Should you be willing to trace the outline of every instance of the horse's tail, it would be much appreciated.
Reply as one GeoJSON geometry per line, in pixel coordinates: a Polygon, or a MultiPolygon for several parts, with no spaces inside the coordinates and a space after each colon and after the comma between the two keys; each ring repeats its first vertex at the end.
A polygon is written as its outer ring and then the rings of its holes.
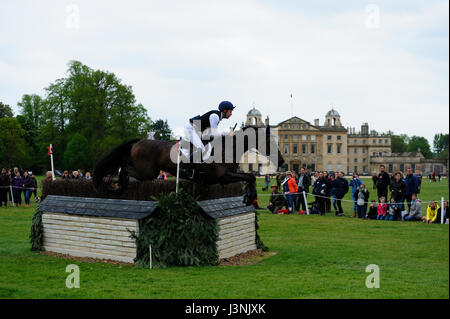
{"type": "Polygon", "coordinates": [[[93,173],[93,183],[96,189],[102,192],[107,190],[104,179],[107,175],[112,175],[117,173],[120,168],[118,184],[119,187],[118,192],[109,192],[118,194],[125,190],[128,184],[128,174],[126,168],[127,165],[131,165],[130,160],[130,155],[131,149],[133,144],[139,141],[141,139],[134,139],[129,141],[125,142],[118,146],[114,149],[107,155],[98,162],[95,167],[93,173]]]}

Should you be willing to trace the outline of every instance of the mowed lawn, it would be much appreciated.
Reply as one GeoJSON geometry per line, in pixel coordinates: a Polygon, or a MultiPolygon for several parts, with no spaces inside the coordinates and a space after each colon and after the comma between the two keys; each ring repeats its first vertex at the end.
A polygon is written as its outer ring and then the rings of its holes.
{"type": "MultiPolygon", "coordinates": [[[[417,223],[357,220],[349,217],[352,212],[351,203],[344,203],[345,217],[334,217],[333,213],[325,216],[283,215],[272,215],[266,210],[259,210],[259,234],[266,245],[276,254],[252,265],[241,266],[191,267],[175,267],[163,269],[146,269],[102,263],[88,263],[42,255],[30,251],[29,238],[31,219],[37,205],[33,203],[30,208],[0,208],[0,298],[449,298],[449,225],[428,225],[417,223]],[[68,264],[77,264],[80,268],[80,289],[67,289],[65,283],[67,275],[65,271],[68,264]],[[380,270],[380,288],[368,289],[365,284],[368,274],[365,270],[369,264],[377,264],[380,270]]],[[[440,183],[430,183],[424,179],[420,198],[425,201],[433,199],[448,198],[448,187],[447,178],[440,183]]],[[[260,191],[264,180],[258,179],[259,204],[262,208],[267,205],[269,191],[260,191]]],[[[372,199],[376,197],[371,180],[367,180],[372,199]]]]}

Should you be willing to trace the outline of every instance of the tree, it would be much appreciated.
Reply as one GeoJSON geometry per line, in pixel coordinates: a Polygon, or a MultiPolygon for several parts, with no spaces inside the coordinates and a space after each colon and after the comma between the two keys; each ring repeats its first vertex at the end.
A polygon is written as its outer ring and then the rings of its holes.
{"type": "Polygon", "coordinates": [[[73,135],[73,136],[68,144],[66,149],[64,153],[64,158],[65,168],[72,169],[79,169],[77,168],[86,169],[92,167],[92,162],[91,157],[89,153],[90,149],[88,141],[83,135],[77,133],[73,135]]]}
{"type": "Polygon", "coordinates": [[[168,124],[167,120],[164,120],[160,119],[156,121],[155,121],[152,126],[151,128],[154,133],[155,131],[155,139],[157,139],[169,141],[171,138],[172,132],[168,124]]]}
{"type": "Polygon", "coordinates": [[[448,158],[449,144],[449,134],[447,134],[439,133],[434,135],[433,144],[433,149],[436,157],[440,159],[444,159],[448,158]]]}
{"type": "Polygon", "coordinates": [[[10,117],[0,118],[0,165],[7,167],[11,167],[15,165],[22,165],[25,159],[26,155],[26,144],[23,138],[25,132],[16,118],[10,117]]]}
{"type": "Polygon", "coordinates": [[[404,134],[402,135],[397,135],[393,132],[392,131],[388,131],[386,134],[391,137],[391,148],[393,153],[398,153],[405,152],[407,149],[407,144],[406,139],[404,134]]]}
{"type": "Polygon", "coordinates": [[[407,151],[412,152],[416,152],[420,147],[420,152],[422,153],[425,158],[429,159],[433,158],[433,154],[430,147],[428,140],[426,138],[418,136],[412,136],[409,141],[407,148],[407,151]]]}
{"type": "Polygon", "coordinates": [[[0,119],[3,118],[7,117],[12,118],[13,116],[13,112],[10,106],[5,104],[1,102],[0,103],[0,119]]]}
{"type": "Polygon", "coordinates": [[[30,95],[26,94],[22,96],[22,100],[17,104],[19,107],[22,115],[32,122],[35,128],[40,128],[43,123],[43,105],[44,101],[39,95],[33,94],[30,95]]]}

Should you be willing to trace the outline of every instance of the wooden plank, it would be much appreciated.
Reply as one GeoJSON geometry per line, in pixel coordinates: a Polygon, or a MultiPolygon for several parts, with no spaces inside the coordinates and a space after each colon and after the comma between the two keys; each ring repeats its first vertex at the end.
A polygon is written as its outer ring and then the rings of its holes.
{"type": "Polygon", "coordinates": [[[252,219],[254,220],[255,218],[255,214],[253,213],[247,213],[242,215],[230,217],[226,217],[218,219],[218,225],[221,226],[231,223],[236,223],[240,221],[252,219]]]}
{"type": "Polygon", "coordinates": [[[137,248],[133,247],[129,247],[113,245],[110,245],[98,243],[94,243],[83,241],[73,241],[59,238],[47,237],[44,234],[44,242],[75,246],[86,247],[98,249],[110,250],[111,251],[116,251],[135,252],[137,248]]]}
{"type": "Polygon", "coordinates": [[[221,243],[217,245],[218,251],[226,250],[232,247],[237,247],[243,244],[248,243],[254,243],[255,241],[255,236],[253,236],[249,235],[249,236],[239,238],[231,242],[221,243]]]}
{"type": "MultiPolygon", "coordinates": [[[[81,231],[79,232],[87,231],[100,234],[109,234],[119,236],[129,236],[130,232],[128,230],[122,231],[118,231],[108,230],[96,228],[86,227],[61,225],[49,224],[43,224],[44,229],[48,228],[49,229],[56,229],[70,231],[81,231]]],[[[132,231],[132,229],[129,230],[132,231]]]]}
{"type": "Polygon", "coordinates": [[[238,254],[246,252],[251,250],[255,250],[256,249],[256,245],[254,244],[253,244],[246,246],[242,246],[237,248],[233,250],[227,251],[223,251],[219,253],[219,257],[220,259],[227,258],[234,256],[238,254]]]}
{"type": "Polygon", "coordinates": [[[55,234],[73,236],[78,236],[86,238],[95,238],[109,240],[114,240],[118,241],[125,242],[135,243],[135,240],[129,237],[129,234],[125,235],[119,235],[121,236],[109,234],[99,234],[95,232],[87,231],[85,229],[82,231],[69,231],[60,229],[44,227],[44,233],[47,234],[55,234]]]}
{"type": "Polygon", "coordinates": [[[133,257],[125,256],[118,256],[99,253],[97,253],[86,251],[70,250],[62,248],[54,247],[44,246],[45,251],[50,251],[63,254],[67,254],[76,257],[84,257],[102,259],[107,259],[119,261],[129,263],[134,263],[133,257]]]}
{"type": "Polygon", "coordinates": [[[44,219],[42,220],[44,224],[63,225],[73,226],[84,227],[96,228],[108,230],[119,230],[136,229],[136,225],[130,226],[112,225],[99,223],[95,223],[78,221],[66,220],[48,219],[44,219]]]}
{"type": "Polygon", "coordinates": [[[43,213],[42,217],[48,219],[63,220],[80,221],[96,223],[99,223],[115,225],[130,226],[135,226],[138,220],[132,219],[120,219],[114,218],[100,217],[88,216],[72,215],[61,213],[43,213]]]}
{"type": "Polygon", "coordinates": [[[219,232],[219,236],[224,236],[224,235],[232,233],[246,229],[253,230],[255,229],[255,227],[254,223],[249,223],[247,224],[237,225],[236,227],[224,229],[220,229],[219,232]]]}
{"type": "Polygon", "coordinates": [[[236,222],[224,224],[219,226],[222,229],[235,228],[233,227],[239,226],[245,224],[247,224],[254,223],[254,219],[244,219],[246,220],[241,220],[236,222]]]}
{"type": "Polygon", "coordinates": [[[217,241],[217,245],[218,247],[222,247],[226,245],[234,245],[232,244],[246,239],[256,238],[255,233],[244,233],[240,235],[230,238],[226,240],[217,241]]]}
{"type": "Polygon", "coordinates": [[[108,255],[113,256],[119,256],[133,258],[137,255],[135,253],[118,251],[112,251],[93,248],[80,246],[76,246],[66,245],[54,243],[46,242],[44,246],[44,247],[53,248],[64,249],[68,251],[82,251],[92,253],[108,255]]]}
{"type": "Polygon", "coordinates": [[[46,232],[45,234],[44,232],[44,238],[48,238],[46,239],[52,238],[65,240],[76,241],[92,243],[97,244],[102,244],[115,246],[122,247],[132,247],[136,248],[136,246],[135,242],[125,242],[117,240],[103,239],[97,238],[93,238],[78,236],[63,234],[58,234],[46,232]]]}

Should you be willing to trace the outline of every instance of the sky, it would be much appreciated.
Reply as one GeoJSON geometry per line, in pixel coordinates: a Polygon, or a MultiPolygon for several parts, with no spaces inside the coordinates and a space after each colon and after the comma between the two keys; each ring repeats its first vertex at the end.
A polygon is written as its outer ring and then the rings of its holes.
{"type": "Polygon", "coordinates": [[[0,101],[9,105],[18,113],[17,103],[25,93],[45,96],[45,86],[66,75],[68,61],[78,60],[92,68],[113,72],[126,84],[132,86],[137,102],[144,104],[151,119],[167,119],[171,128],[178,134],[189,118],[216,108],[221,100],[228,100],[237,106],[231,118],[220,123],[223,130],[245,121],[247,112],[254,106],[274,125],[294,115],[312,123],[318,117],[322,126],[326,114],[332,107],[339,112],[343,126],[359,129],[363,122],[368,122],[370,129],[423,136],[432,144],[434,133],[449,132],[449,1],[386,1],[297,1],[293,0],[275,1],[268,0],[186,1],[71,1],[21,0],[0,2],[0,101]]]}

